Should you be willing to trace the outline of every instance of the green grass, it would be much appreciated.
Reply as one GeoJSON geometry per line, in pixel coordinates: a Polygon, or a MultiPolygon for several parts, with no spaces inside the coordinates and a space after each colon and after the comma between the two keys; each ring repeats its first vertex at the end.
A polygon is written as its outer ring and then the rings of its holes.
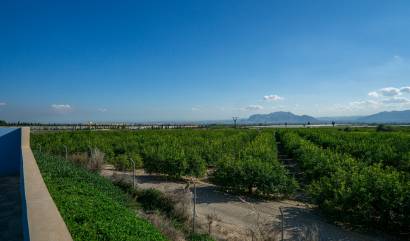
{"type": "Polygon", "coordinates": [[[137,216],[130,206],[131,203],[127,195],[109,181],[102,177],[96,173],[92,173],[82,168],[55,157],[42,155],[37,153],[36,158],[37,162],[49,191],[59,210],[72,236],[75,241],[114,241],[149,240],[167,240],[151,223],[137,216]]]}

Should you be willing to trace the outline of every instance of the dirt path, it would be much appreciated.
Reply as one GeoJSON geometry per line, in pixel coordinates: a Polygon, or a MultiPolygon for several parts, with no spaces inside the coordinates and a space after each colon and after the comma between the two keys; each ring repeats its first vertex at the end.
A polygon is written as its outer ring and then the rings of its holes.
{"type": "Polygon", "coordinates": [[[297,181],[300,186],[298,190],[297,189],[292,198],[305,203],[308,199],[304,191],[303,192],[305,185],[306,181],[304,179],[304,174],[302,170],[300,170],[298,163],[293,159],[286,154],[283,150],[283,148],[280,142],[277,142],[278,150],[278,159],[282,164],[289,172],[289,175],[293,176],[297,181]]]}
{"type": "MultiPolygon", "coordinates": [[[[392,240],[391,238],[385,237],[380,237],[361,234],[343,229],[335,225],[328,223],[319,216],[313,208],[301,202],[291,200],[275,201],[261,201],[228,194],[220,191],[212,184],[202,182],[197,185],[197,219],[205,231],[208,230],[208,221],[207,216],[214,216],[214,221],[212,225],[212,235],[217,238],[223,240],[252,240],[252,236],[257,237],[268,233],[270,237],[275,236],[280,240],[280,235],[281,219],[280,208],[282,208],[284,215],[284,236],[285,240],[306,240],[302,238],[310,233],[314,236],[320,236],[320,240],[338,240],[342,241],[353,240],[361,241],[392,240]]],[[[184,182],[168,181],[164,176],[146,174],[143,170],[137,170],[136,175],[137,185],[141,188],[154,188],[166,192],[184,188],[187,184],[184,182]]],[[[115,174],[126,178],[132,181],[132,173],[114,171],[109,167],[102,170],[102,175],[109,177],[115,174]]]]}

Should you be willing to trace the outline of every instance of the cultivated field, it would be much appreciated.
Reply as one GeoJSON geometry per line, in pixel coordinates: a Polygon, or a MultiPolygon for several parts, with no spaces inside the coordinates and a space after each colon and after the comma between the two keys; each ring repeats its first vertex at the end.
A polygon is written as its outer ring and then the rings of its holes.
{"type": "Polygon", "coordinates": [[[131,177],[132,158],[138,168],[146,169],[136,175],[140,188],[156,188],[164,191],[187,188],[187,180],[198,180],[198,216],[206,230],[208,220],[213,214],[214,236],[219,239],[251,238],[259,221],[271,225],[270,236],[279,231],[281,221],[279,207],[284,207],[286,236],[291,239],[302,233],[304,228],[318,229],[321,240],[391,240],[383,232],[399,238],[408,239],[410,223],[410,132],[404,128],[377,132],[374,128],[320,128],[270,129],[196,129],[117,131],[87,131],[40,133],[33,135],[32,148],[49,155],[58,155],[88,169],[100,169],[104,166],[95,159],[96,147],[106,162],[114,166],[115,170],[102,172],[108,177],[114,172],[131,177]],[[356,231],[374,233],[370,236],[356,233],[356,231]],[[152,177],[162,179],[155,182],[152,177]]]}

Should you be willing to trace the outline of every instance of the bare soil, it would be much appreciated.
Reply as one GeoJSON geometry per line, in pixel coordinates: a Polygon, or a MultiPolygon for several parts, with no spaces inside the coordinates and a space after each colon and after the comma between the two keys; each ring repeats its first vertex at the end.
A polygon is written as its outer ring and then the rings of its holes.
{"type": "MultiPolygon", "coordinates": [[[[292,200],[271,201],[259,200],[226,193],[219,190],[215,185],[205,182],[199,182],[196,186],[197,199],[196,212],[197,212],[196,219],[203,231],[208,232],[210,222],[212,236],[219,240],[267,240],[266,236],[276,238],[268,240],[280,240],[282,223],[280,209],[282,209],[284,216],[284,240],[307,240],[370,241],[395,240],[393,238],[383,234],[364,234],[345,229],[334,224],[329,223],[320,215],[314,207],[304,202],[292,200]]],[[[142,169],[136,171],[136,182],[139,188],[145,189],[152,188],[165,192],[171,192],[180,189],[187,188],[187,182],[171,180],[161,175],[147,174],[142,169]]],[[[122,172],[113,170],[112,166],[106,165],[101,174],[107,177],[118,175],[132,182],[132,172],[122,172]]],[[[188,189],[193,193],[193,187],[191,184],[188,189]]]]}

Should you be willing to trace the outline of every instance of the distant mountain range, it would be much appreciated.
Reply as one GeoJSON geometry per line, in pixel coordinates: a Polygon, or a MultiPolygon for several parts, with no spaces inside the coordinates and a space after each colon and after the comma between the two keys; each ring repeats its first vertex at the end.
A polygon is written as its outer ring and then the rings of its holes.
{"type": "Polygon", "coordinates": [[[357,119],[357,122],[374,123],[410,123],[410,110],[407,110],[403,111],[390,111],[380,112],[372,115],[361,117],[357,119]]]}
{"type": "Polygon", "coordinates": [[[325,123],[329,123],[333,121],[340,123],[410,123],[410,110],[405,110],[403,111],[386,111],[377,113],[372,115],[364,116],[350,116],[328,117],[320,117],[316,118],[311,116],[305,115],[296,115],[290,112],[282,112],[284,111],[269,113],[271,114],[259,114],[251,115],[248,119],[244,119],[240,120],[240,124],[282,124],[286,123],[291,124],[302,124],[310,122],[312,124],[325,123]]]}
{"type": "Polygon", "coordinates": [[[241,121],[242,123],[251,124],[258,124],[256,123],[265,124],[278,124],[282,123],[295,124],[301,124],[310,122],[311,123],[317,123],[321,122],[317,119],[311,116],[305,115],[296,115],[290,112],[285,112],[281,111],[279,112],[275,112],[268,114],[258,114],[252,115],[247,119],[241,121]]]}

